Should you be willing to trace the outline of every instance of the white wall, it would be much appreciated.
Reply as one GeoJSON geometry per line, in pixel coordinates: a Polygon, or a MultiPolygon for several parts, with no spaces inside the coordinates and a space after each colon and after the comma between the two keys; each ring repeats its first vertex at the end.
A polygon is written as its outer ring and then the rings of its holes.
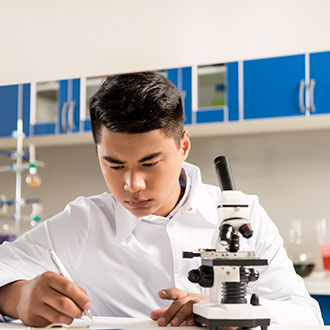
{"type": "MultiPolygon", "coordinates": [[[[330,131],[311,132],[234,136],[229,137],[193,138],[189,161],[200,166],[205,183],[217,184],[213,163],[215,157],[223,154],[229,157],[237,188],[245,192],[259,195],[260,201],[279,228],[287,242],[290,219],[298,218],[303,220],[306,237],[306,249],[312,250],[320,267],[319,253],[315,230],[315,221],[323,217],[330,218],[330,154],[328,146],[330,139],[330,131]]],[[[39,148],[36,153],[39,159],[47,162],[47,166],[39,171],[43,179],[43,186],[34,190],[24,185],[23,197],[42,197],[45,208],[45,216],[49,217],[62,210],[66,203],[80,195],[91,195],[101,193],[107,189],[100,172],[93,144],[76,146],[45,148],[39,148]]],[[[15,182],[13,173],[0,173],[0,193],[5,193],[10,197],[14,197],[15,182]]],[[[8,162],[2,155],[0,165],[8,162]]]]}
{"type": "Polygon", "coordinates": [[[1,56],[0,67],[0,85],[21,82],[42,81],[125,72],[148,70],[232,61],[329,50],[330,40],[328,33],[330,26],[329,14],[330,4],[329,0],[202,0],[120,0],[47,0],[1,0],[0,5],[1,56]]]}

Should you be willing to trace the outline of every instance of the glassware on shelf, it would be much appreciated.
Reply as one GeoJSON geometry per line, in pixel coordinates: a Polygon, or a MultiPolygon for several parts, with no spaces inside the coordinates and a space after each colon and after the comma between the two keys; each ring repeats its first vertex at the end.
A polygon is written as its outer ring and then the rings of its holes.
{"type": "Polygon", "coordinates": [[[312,254],[309,250],[307,243],[304,239],[302,221],[298,219],[293,219],[291,222],[291,227],[289,233],[290,240],[289,243],[288,252],[289,256],[293,263],[296,273],[302,277],[306,277],[311,274],[315,266],[315,261],[312,254]]]}
{"type": "Polygon", "coordinates": [[[46,82],[38,82],[36,85],[36,123],[56,122],[58,114],[58,109],[59,87],[60,85],[58,81],[50,81],[46,82]]]}
{"type": "Polygon", "coordinates": [[[323,263],[323,267],[326,272],[330,272],[330,220],[328,219],[323,218],[317,222],[317,232],[320,246],[320,250],[323,263]]]}
{"type": "Polygon", "coordinates": [[[198,87],[197,100],[199,110],[216,108],[223,107],[227,105],[226,95],[227,75],[227,69],[225,64],[216,64],[212,65],[197,66],[198,83],[198,87]]]}
{"type": "Polygon", "coordinates": [[[15,224],[13,220],[6,216],[0,216],[0,244],[1,244],[6,241],[14,241],[16,237],[15,234],[15,224]]]}

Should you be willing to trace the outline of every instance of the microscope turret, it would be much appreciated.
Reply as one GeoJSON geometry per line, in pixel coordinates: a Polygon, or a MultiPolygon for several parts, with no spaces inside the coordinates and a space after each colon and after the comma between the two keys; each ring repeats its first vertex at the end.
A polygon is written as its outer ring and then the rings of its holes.
{"type": "Polygon", "coordinates": [[[213,249],[200,249],[196,252],[183,252],[183,258],[201,257],[202,265],[197,269],[191,270],[188,274],[188,279],[192,282],[210,288],[210,302],[196,303],[193,307],[194,318],[197,325],[207,325],[211,330],[215,330],[219,326],[227,326],[249,328],[260,326],[262,330],[266,330],[270,322],[269,310],[259,304],[259,298],[253,293],[249,303],[247,302],[246,295],[247,286],[249,282],[256,281],[259,277],[258,271],[250,267],[267,265],[267,260],[255,257],[255,251],[239,251],[239,243],[240,235],[247,239],[252,237],[253,231],[249,222],[250,202],[242,192],[236,190],[227,158],[223,155],[215,159],[216,172],[222,192],[221,204],[217,207],[219,223],[212,240],[213,249]]]}

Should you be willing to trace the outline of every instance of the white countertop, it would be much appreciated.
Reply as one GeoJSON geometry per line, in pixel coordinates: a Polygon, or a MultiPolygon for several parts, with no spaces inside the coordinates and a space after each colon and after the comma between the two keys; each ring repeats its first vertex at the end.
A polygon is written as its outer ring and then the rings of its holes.
{"type": "Polygon", "coordinates": [[[304,277],[304,281],[306,288],[311,295],[329,295],[330,297],[330,273],[320,272],[313,272],[309,277],[305,278],[304,277]]]}
{"type": "MultiPolygon", "coordinates": [[[[94,317],[94,322],[90,325],[91,329],[116,329],[139,330],[161,330],[163,327],[158,327],[155,321],[147,320],[142,320],[131,318],[124,318],[102,317],[94,317]]],[[[274,324],[267,329],[272,330],[315,330],[328,329],[330,330],[330,326],[319,326],[297,325],[284,325],[274,324]]],[[[16,330],[29,329],[21,324],[13,323],[0,323],[0,330],[11,330],[18,329],[16,330]]],[[[184,326],[179,328],[183,330],[189,330],[206,329],[208,328],[201,328],[184,326]]],[[[167,329],[177,328],[179,327],[174,327],[168,326],[167,329]]]]}

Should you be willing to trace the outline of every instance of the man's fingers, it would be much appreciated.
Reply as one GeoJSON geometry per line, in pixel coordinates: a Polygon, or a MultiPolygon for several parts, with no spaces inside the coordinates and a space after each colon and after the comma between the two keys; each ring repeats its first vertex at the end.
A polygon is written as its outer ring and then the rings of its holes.
{"type": "Polygon", "coordinates": [[[185,325],[188,326],[194,326],[195,324],[195,322],[192,314],[186,321],[185,325]]]}
{"type": "Polygon", "coordinates": [[[161,309],[153,310],[150,314],[150,318],[155,321],[159,319],[162,314],[164,314],[164,313],[167,309],[168,308],[163,308],[161,309]]]}
{"type": "Polygon", "coordinates": [[[60,275],[53,273],[55,275],[48,275],[45,272],[45,276],[49,276],[49,286],[61,294],[68,297],[75,302],[76,305],[80,307],[81,310],[86,309],[90,309],[91,307],[91,302],[86,293],[80,288],[77,285],[60,275]]]}
{"type": "Polygon", "coordinates": [[[160,317],[157,321],[157,324],[160,326],[165,326],[170,323],[174,318],[175,320],[176,315],[182,307],[186,302],[187,301],[183,298],[179,300],[175,300],[160,317]]]}
{"type": "Polygon", "coordinates": [[[60,313],[61,313],[68,316],[73,319],[74,318],[81,318],[83,314],[82,309],[78,306],[77,306],[75,302],[68,297],[63,295],[58,292],[54,290],[52,290],[44,299],[44,303],[51,307],[60,313]]]}
{"type": "Polygon", "coordinates": [[[38,312],[39,315],[42,315],[42,319],[43,318],[47,320],[51,323],[58,323],[71,324],[73,320],[73,318],[56,310],[50,306],[46,304],[42,304],[40,307],[40,309],[38,312]]]}
{"type": "Polygon", "coordinates": [[[183,305],[182,306],[175,315],[175,316],[170,323],[173,326],[177,326],[181,325],[184,321],[189,320],[191,319],[193,311],[193,304],[197,301],[191,300],[190,300],[183,305]]]}
{"type": "Polygon", "coordinates": [[[51,322],[40,316],[31,316],[27,319],[22,319],[23,324],[27,326],[38,327],[44,327],[50,324],[51,322]]]}
{"type": "Polygon", "coordinates": [[[174,287],[172,288],[166,289],[159,291],[158,296],[163,299],[174,300],[180,299],[188,296],[189,293],[180,289],[174,287]]]}

